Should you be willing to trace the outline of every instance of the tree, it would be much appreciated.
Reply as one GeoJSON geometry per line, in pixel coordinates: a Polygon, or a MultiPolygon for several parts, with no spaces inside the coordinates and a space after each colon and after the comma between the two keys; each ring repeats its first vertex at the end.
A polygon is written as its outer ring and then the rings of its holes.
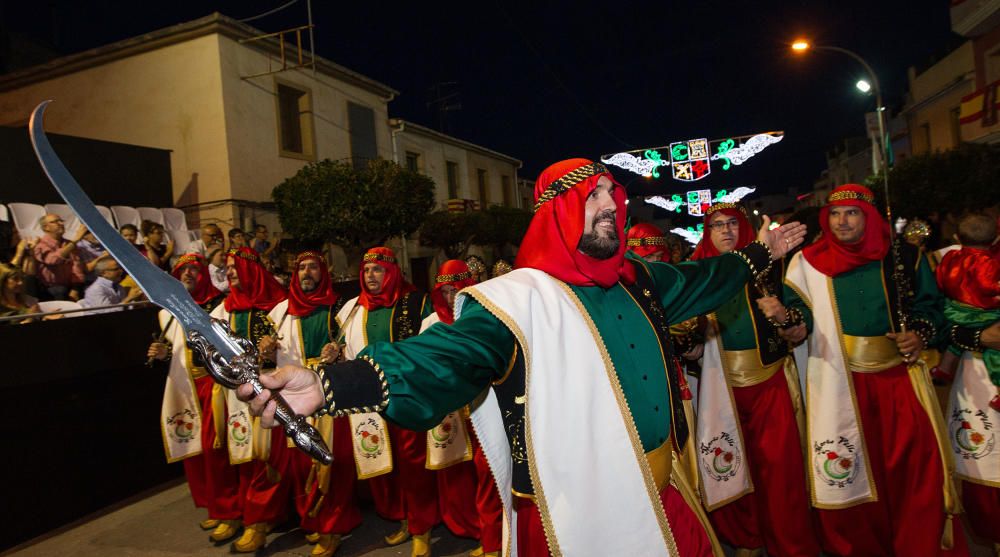
{"type": "Polygon", "coordinates": [[[485,218],[483,212],[464,212],[454,213],[443,209],[429,214],[419,230],[420,244],[443,250],[448,259],[464,259],[471,244],[476,243],[476,239],[483,229],[485,218]]]}
{"type": "Polygon", "coordinates": [[[371,160],[362,170],[355,170],[351,164],[327,159],[307,165],[272,191],[282,229],[303,241],[330,242],[343,248],[350,261],[356,261],[364,251],[373,246],[382,244],[390,237],[413,233],[419,227],[433,206],[434,181],[428,177],[408,170],[391,161],[379,159],[371,160]]]}
{"type": "MultiPolygon", "coordinates": [[[[993,146],[974,144],[963,144],[953,150],[913,156],[900,162],[889,172],[889,184],[894,215],[905,217],[927,217],[934,213],[957,216],[966,210],[992,206],[1000,201],[1000,149],[993,146]]],[[[868,182],[881,193],[882,179],[879,175],[868,182]]]]}
{"type": "Polygon", "coordinates": [[[488,208],[484,213],[485,218],[482,231],[473,239],[475,244],[493,247],[495,257],[502,257],[504,248],[508,245],[519,246],[529,226],[533,213],[527,210],[496,205],[488,208]]]}

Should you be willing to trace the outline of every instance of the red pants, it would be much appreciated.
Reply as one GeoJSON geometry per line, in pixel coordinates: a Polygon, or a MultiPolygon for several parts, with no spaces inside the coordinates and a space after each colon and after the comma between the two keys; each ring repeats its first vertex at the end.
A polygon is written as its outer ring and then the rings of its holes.
{"type": "Polygon", "coordinates": [[[967,555],[968,551],[960,527],[954,532],[955,549],[945,553],[940,547],[945,520],[943,508],[943,474],[937,443],[929,418],[916,397],[905,364],[881,372],[852,374],[872,476],[879,500],[837,510],[817,510],[824,552],[844,556],[908,556],[967,555]]]}
{"type": "Polygon", "coordinates": [[[186,475],[191,493],[196,506],[207,508],[209,518],[220,520],[238,520],[242,516],[243,500],[239,468],[229,464],[228,450],[225,438],[220,439],[220,448],[213,448],[216,439],[211,400],[214,383],[210,375],[195,380],[195,386],[202,412],[201,434],[202,454],[183,460],[186,475]]]}
{"type": "Polygon", "coordinates": [[[436,488],[436,478],[434,472],[425,468],[426,460],[426,432],[418,432],[404,429],[389,423],[388,428],[392,447],[394,466],[393,472],[370,479],[370,485],[377,512],[385,518],[392,520],[401,520],[405,518],[408,522],[408,529],[411,534],[423,534],[435,526],[440,520],[436,488]]]}
{"type": "Polygon", "coordinates": [[[966,481],[962,483],[963,503],[966,515],[974,533],[979,536],[985,538],[995,544],[1000,544],[1000,488],[991,487],[966,481]]]}
{"type": "Polygon", "coordinates": [[[814,516],[810,508],[800,437],[785,374],[781,369],[769,379],[757,385],[732,389],[747,453],[747,464],[754,486],[754,491],[710,513],[711,521],[721,539],[738,548],[766,548],[768,555],[777,557],[814,556],[820,552],[814,525],[814,516]]]}
{"type": "MultiPolygon", "coordinates": [[[[713,553],[709,537],[701,523],[688,504],[674,487],[668,485],[660,493],[661,499],[679,554],[684,557],[712,557],[713,553]]],[[[517,515],[517,531],[518,555],[534,557],[549,555],[547,544],[539,510],[531,499],[514,496],[514,504],[517,515]]],[[[588,512],[585,508],[580,512],[588,512]]]]}
{"type": "Polygon", "coordinates": [[[362,518],[357,502],[356,493],[357,479],[349,417],[334,418],[332,451],[334,459],[330,471],[329,487],[324,495],[314,479],[312,486],[304,486],[309,493],[306,505],[299,510],[302,517],[301,527],[305,530],[325,534],[347,534],[361,524],[362,518]]]}
{"type": "Polygon", "coordinates": [[[484,453],[474,433],[472,437],[474,454],[473,460],[477,475],[476,502],[479,524],[479,540],[484,552],[497,552],[501,550],[502,544],[502,532],[503,508],[494,477],[484,453]]]}
{"type": "Polygon", "coordinates": [[[298,449],[287,447],[287,439],[281,426],[271,429],[271,445],[270,456],[266,462],[256,460],[249,464],[252,468],[252,475],[245,497],[243,517],[244,524],[266,523],[275,524],[287,519],[289,504],[292,498],[295,479],[297,472],[295,468],[298,449]]]}

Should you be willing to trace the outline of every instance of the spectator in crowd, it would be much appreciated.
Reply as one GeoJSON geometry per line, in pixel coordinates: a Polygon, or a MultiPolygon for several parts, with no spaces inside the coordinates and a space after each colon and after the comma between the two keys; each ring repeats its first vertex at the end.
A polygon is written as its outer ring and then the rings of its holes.
{"type": "Polygon", "coordinates": [[[64,239],[65,228],[63,219],[56,214],[47,214],[40,219],[39,223],[44,233],[33,248],[33,255],[38,263],[37,275],[45,292],[49,298],[59,300],[71,299],[75,301],[80,299],[82,286],[85,279],[85,270],[76,248],[76,242],[80,240],[87,230],[82,226],[71,240],[64,239]]]}
{"type": "Polygon", "coordinates": [[[251,246],[258,254],[272,272],[276,264],[275,259],[275,251],[278,246],[277,235],[275,232],[275,242],[268,241],[268,230],[265,225],[257,224],[254,228],[254,238],[251,246]]]}
{"type": "Polygon", "coordinates": [[[24,287],[27,294],[37,298],[40,288],[37,278],[37,263],[32,254],[36,241],[20,238],[17,229],[9,221],[0,221],[0,263],[6,263],[21,270],[24,276],[24,287]]]}
{"type": "MultiPolygon", "coordinates": [[[[132,277],[126,274],[120,283],[121,286],[129,292],[127,299],[131,301],[143,299],[144,294],[132,277]]],[[[129,243],[137,247],[138,237],[138,228],[131,224],[126,224],[120,227],[119,232],[129,243]]]]}
{"type": "MultiPolygon", "coordinates": [[[[36,299],[24,293],[25,281],[24,273],[18,267],[0,263],[0,317],[7,317],[41,312],[36,299]]],[[[0,325],[5,324],[29,322],[33,319],[27,318],[23,320],[2,321],[0,325]]]]}
{"type": "MultiPolygon", "coordinates": [[[[120,283],[126,274],[117,261],[111,258],[104,258],[98,262],[95,269],[97,276],[96,280],[86,290],[84,298],[80,302],[81,307],[93,308],[124,303],[130,292],[122,287],[120,283]]],[[[102,311],[116,311],[110,309],[102,311]]]]}
{"type": "Polygon", "coordinates": [[[77,242],[77,249],[81,262],[84,264],[86,272],[86,283],[89,284],[95,281],[97,277],[95,269],[96,265],[102,260],[111,257],[94,235],[88,229],[82,239],[77,242]]]}
{"type": "Polygon", "coordinates": [[[226,275],[225,258],[225,249],[217,248],[210,251],[207,257],[209,273],[212,285],[219,291],[224,293],[229,291],[229,283],[226,275]]]}
{"type": "Polygon", "coordinates": [[[164,227],[158,223],[148,220],[144,220],[141,225],[141,230],[144,237],[144,243],[138,248],[154,265],[166,271],[170,271],[170,266],[169,262],[174,250],[174,241],[168,237],[165,246],[163,243],[165,232],[164,227]]]}
{"type": "Polygon", "coordinates": [[[669,257],[669,262],[675,264],[679,263],[685,260],[689,250],[689,246],[687,244],[681,237],[676,234],[671,233],[667,233],[665,237],[667,242],[669,257]]]}
{"type": "Polygon", "coordinates": [[[129,224],[125,224],[120,227],[119,231],[123,238],[124,238],[130,243],[134,245],[138,244],[138,239],[139,229],[135,225],[129,224]]]}
{"type": "Polygon", "coordinates": [[[201,238],[190,244],[188,248],[188,253],[197,253],[209,259],[211,251],[215,249],[224,251],[225,247],[225,243],[224,236],[220,228],[215,224],[207,224],[201,227],[201,238]]]}
{"type": "Polygon", "coordinates": [[[231,250],[237,249],[241,247],[248,247],[247,244],[246,236],[243,230],[239,228],[233,228],[229,230],[228,235],[231,250]]]}

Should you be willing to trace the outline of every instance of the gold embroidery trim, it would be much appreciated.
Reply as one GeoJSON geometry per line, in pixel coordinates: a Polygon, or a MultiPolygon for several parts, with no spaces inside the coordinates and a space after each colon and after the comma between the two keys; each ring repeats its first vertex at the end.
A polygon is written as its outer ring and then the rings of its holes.
{"type": "Polygon", "coordinates": [[[875,200],[874,196],[852,191],[842,191],[831,193],[827,199],[827,203],[831,202],[853,200],[860,200],[873,205],[875,200]]]}

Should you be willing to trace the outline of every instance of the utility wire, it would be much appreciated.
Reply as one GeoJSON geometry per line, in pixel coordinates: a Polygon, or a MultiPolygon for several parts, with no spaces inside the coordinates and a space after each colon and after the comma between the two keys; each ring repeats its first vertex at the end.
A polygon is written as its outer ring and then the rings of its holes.
{"type": "Polygon", "coordinates": [[[258,19],[263,18],[283,10],[297,3],[299,0],[291,0],[278,7],[268,11],[251,17],[240,19],[237,21],[244,23],[250,22],[258,19]]]}

